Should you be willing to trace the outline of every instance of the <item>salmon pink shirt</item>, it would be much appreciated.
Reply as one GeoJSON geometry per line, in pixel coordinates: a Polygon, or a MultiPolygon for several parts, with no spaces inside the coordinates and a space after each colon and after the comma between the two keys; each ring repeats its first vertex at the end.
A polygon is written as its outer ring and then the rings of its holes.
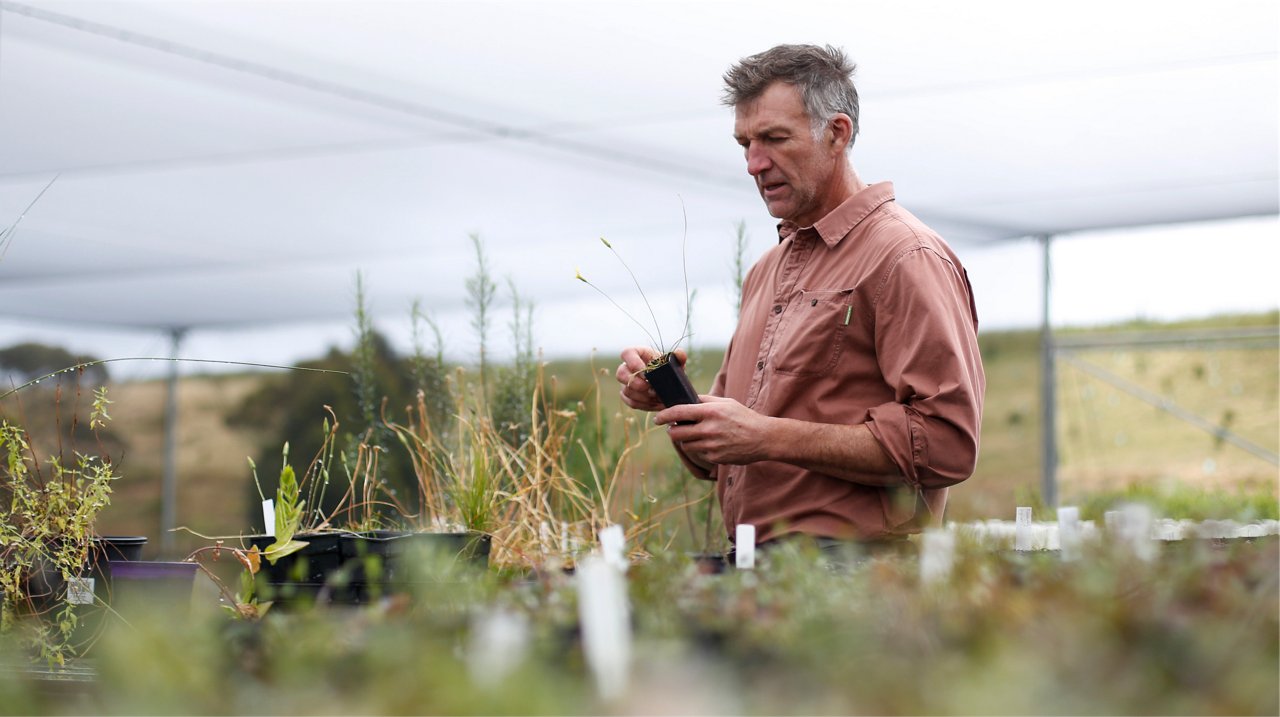
{"type": "Polygon", "coordinates": [[[755,525],[759,542],[794,532],[837,538],[878,539],[914,533],[941,519],[948,488],[972,474],[978,453],[985,380],[976,337],[978,323],[972,291],[965,270],[946,242],[895,202],[892,184],[885,182],[862,189],[810,228],[779,224],[780,241],[754,265],[744,281],[740,320],[711,391],[767,415],[821,423],[866,425],[899,471],[898,485],[866,485],[779,462],[716,466],[709,474],[692,467],[702,477],[714,480],[728,530],[743,522],[755,525]]]}

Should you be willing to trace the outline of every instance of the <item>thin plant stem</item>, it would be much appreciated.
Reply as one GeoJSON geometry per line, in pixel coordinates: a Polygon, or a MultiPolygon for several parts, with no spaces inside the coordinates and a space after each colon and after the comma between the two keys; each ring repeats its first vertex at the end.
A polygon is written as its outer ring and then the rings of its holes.
{"type": "Polygon", "coordinates": [[[662,349],[660,341],[657,341],[652,333],[642,324],[606,293],[584,277],[579,272],[575,277],[589,286],[610,302],[639,327],[644,332],[656,349],[662,349]]]}
{"type": "Polygon", "coordinates": [[[671,348],[672,352],[683,341],[689,337],[691,316],[691,309],[693,297],[689,289],[687,266],[687,241],[688,227],[686,207],[682,197],[677,195],[680,200],[682,211],[682,270],[684,286],[684,291],[686,298],[685,321],[681,336],[671,348]]]}
{"type": "Polygon", "coordinates": [[[654,311],[635,274],[616,249],[605,239],[601,236],[601,240],[610,250],[623,266],[632,279],[654,322],[658,337],[658,348],[665,351],[665,344],[662,340],[661,328],[654,311]]]}

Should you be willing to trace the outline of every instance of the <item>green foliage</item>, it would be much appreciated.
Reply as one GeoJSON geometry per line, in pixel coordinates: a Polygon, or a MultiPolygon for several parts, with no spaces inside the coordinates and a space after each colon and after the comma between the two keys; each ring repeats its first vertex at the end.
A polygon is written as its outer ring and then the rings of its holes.
{"type": "Polygon", "coordinates": [[[530,714],[1276,714],[1280,706],[1280,551],[1275,537],[1220,546],[1201,542],[1164,546],[1151,564],[1101,544],[1070,564],[1051,554],[996,553],[962,540],[949,578],[924,584],[915,557],[883,558],[840,564],[804,545],[787,545],[759,557],[756,570],[704,576],[682,552],[663,552],[631,567],[625,579],[634,637],[627,689],[612,702],[597,696],[582,644],[577,579],[552,570],[532,577],[447,574],[391,601],[344,610],[273,611],[258,622],[234,622],[215,611],[176,618],[157,614],[103,637],[95,689],[68,701],[51,700],[34,685],[0,683],[5,702],[32,713],[530,714]],[[502,661],[486,660],[485,618],[499,612],[519,618],[525,639],[500,644],[502,661]]]}
{"type": "Polygon", "coordinates": [[[1127,503],[1142,503],[1150,506],[1157,515],[1188,520],[1232,520],[1247,522],[1269,519],[1280,519],[1280,506],[1271,487],[1253,487],[1241,486],[1234,489],[1210,489],[1182,484],[1165,484],[1157,486],[1145,484],[1133,484],[1115,491],[1092,491],[1080,499],[1081,517],[1101,522],[1106,511],[1113,510],[1127,503]]]}
{"type": "Polygon", "coordinates": [[[511,362],[498,369],[490,409],[495,426],[516,445],[528,439],[531,434],[533,415],[533,401],[536,390],[537,367],[533,344],[533,318],[534,304],[522,298],[514,282],[508,278],[508,286],[512,307],[512,317],[508,325],[515,354],[511,362]]]}
{"type": "Polygon", "coordinates": [[[288,444],[283,449],[282,468],[274,501],[274,527],[273,534],[276,540],[265,548],[264,555],[273,565],[281,558],[303,549],[308,544],[303,541],[295,540],[294,536],[301,530],[303,521],[306,501],[301,499],[299,482],[293,468],[288,462],[288,444]]]}
{"type": "Polygon", "coordinates": [[[466,302],[472,313],[471,325],[476,334],[478,345],[478,360],[482,398],[487,402],[488,394],[489,360],[488,341],[492,309],[497,293],[497,286],[493,278],[483,244],[478,234],[471,234],[470,239],[474,249],[476,260],[475,272],[465,280],[466,302]]]}
{"type": "MultiPolygon", "coordinates": [[[[112,482],[116,477],[110,462],[96,455],[77,454],[72,465],[66,465],[56,456],[49,456],[42,466],[23,429],[5,420],[0,420],[0,455],[4,455],[0,485],[0,633],[17,633],[18,643],[51,664],[62,664],[75,649],[72,639],[79,618],[66,595],[67,585],[85,570],[97,516],[110,502],[112,482]]],[[[95,406],[107,403],[105,393],[98,392],[95,406]]],[[[96,411],[90,423],[99,423],[106,414],[96,411]]]]}
{"type": "Polygon", "coordinates": [[[355,326],[356,334],[355,348],[352,356],[354,369],[352,375],[356,397],[360,412],[362,424],[357,433],[368,433],[374,445],[382,445],[383,431],[379,430],[378,417],[377,348],[371,318],[368,311],[367,298],[362,274],[357,271],[356,278],[355,326]]]}
{"type": "Polygon", "coordinates": [[[429,418],[434,425],[444,425],[453,405],[453,397],[448,383],[447,368],[444,358],[444,341],[439,325],[429,313],[423,310],[419,301],[415,300],[411,309],[411,323],[413,347],[413,354],[411,358],[411,372],[415,389],[423,395],[429,418]],[[434,343],[434,350],[429,357],[422,342],[421,334],[423,322],[429,327],[433,335],[434,343]]]}

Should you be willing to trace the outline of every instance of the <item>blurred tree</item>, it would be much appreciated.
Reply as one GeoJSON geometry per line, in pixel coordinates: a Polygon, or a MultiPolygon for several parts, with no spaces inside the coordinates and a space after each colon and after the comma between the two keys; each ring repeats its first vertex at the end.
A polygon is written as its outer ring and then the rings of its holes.
{"type": "Polygon", "coordinates": [[[113,427],[109,425],[94,433],[87,424],[94,390],[105,385],[109,378],[106,367],[93,356],[72,353],[64,348],[29,342],[0,349],[0,396],[35,380],[78,365],[77,370],[47,378],[37,385],[28,385],[0,401],[0,418],[23,426],[38,455],[58,457],[66,466],[74,463],[77,453],[119,460],[127,446],[113,427]]]}
{"type": "MultiPolygon", "coordinates": [[[[324,422],[329,416],[324,407],[329,405],[338,421],[338,442],[328,486],[308,510],[319,508],[327,515],[339,504],[349,484],[338,453],[344,454],[349,465],[354,465],[355,449],[370,428],[353,380],[357,364],[352,355],[334,348],[323,358],[298,364],[303,367],[347,372],[343,374],[296,371],[280,374],[249,395],[227,419],[229,425],[257,429],[263,437],[255,457],[262,493],[269,498],[276,491],[281,465],[281,448],[286,442],[290,445],[289,461],[301,476],[313,459],[317,457],[324,442],[324,422]]],[[[373,390],[381,399],[378,407],[388,420],[402,420],[407,406],[413,401],[416,388],[409,363],[398,359],[385,337],[371,331],[367,345],[373,390]]],[[[379,478],[410,508],[417,506],[416,483],[408,453],[389,443],[379,457],[379,478]]],[[[258,490],[249,478],[245,487],[249,522],[257,529],[263,528],[258,490]]],[[[308,496],[310,486],[304,486],[303,494],[308,496]]]]}
{"type": "Polygon", "coordinates": [[[98,360],[91,356],[74,354],[64,348],[29,342],[16,345],[0,350],[0,375],[6,386],[17,386],[32,380],[64,369],[82,364],[93,364],[80,368],[77,372],[79,380],[98,387],[108,381],[107,368],[102,364],[93,362],[98,360]]]}

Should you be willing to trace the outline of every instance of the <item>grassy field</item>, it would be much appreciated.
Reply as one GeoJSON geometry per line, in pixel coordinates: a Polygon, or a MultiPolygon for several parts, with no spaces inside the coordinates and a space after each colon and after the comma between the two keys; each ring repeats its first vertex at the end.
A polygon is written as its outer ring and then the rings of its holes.
{"type": "MultiPolygon", "coordinates": [[[[1061,502],[1098,505],[1111,496],[1137,495],[1209,513],[1201,517],[1246,517],[1269,505],[1272,512],[1280,489],[1276,466],[1064,362],[1057,371],[1061,502]]],[[[1123,349],[1077,353],[1076,358],[1101,368],[1237,434],[1273,454],[1280,450],[1280,371],[1276,345],[1260,349],[1123,349]]],[[[953,490],[947,516],[953,520],[1012,518],[1015,505],[1036,504],[1040,479],[1039,336],[1035,331],[987,333],[980,337],[988,381],[980,460],[974,476],[953,490]]],[[[258,435],[229,427],[225,419],[264,378],[252,375],[195,375],[182,378],[179,387],[180,426],[177,438],[178,523],[205,534],[235,534],[247,529],[250,472],[246,458],[257,450],[258,435]]],[[[103,534],[149,534],[153,550],[158,541],[162,464],[164,381],[144,381],[111,386],[113,429],[120,439],[119,468],[124,477],[116,483],[113,502],[99,520],[103,534]]],[[[584,403],[608,416],[627,411],[619,405],[611,375],[617,359],[598,355],[591,360],[550,362],[545,369],[553,392],[562,404],[584,403]]],[[[646,480],[646,489],[666,499],[706,494],[708,485],[681,478],[663,434],[649,434],[632,478],[646,480]]],[[[691,362],[692,379],[702,391],[709,387],[721,354],[711,349],[696,352],[691,362]]],[[[1276,325],[1276,313],[1258,316],[1226,317],[1207,322],[1209,326],[1276,325]]],[[[205,542],[188,536],[178,538],[178,546],[195,546],[205,542]]],[[[47,400],[35,391],[22,396],[25,403],[47,400]]]]}

